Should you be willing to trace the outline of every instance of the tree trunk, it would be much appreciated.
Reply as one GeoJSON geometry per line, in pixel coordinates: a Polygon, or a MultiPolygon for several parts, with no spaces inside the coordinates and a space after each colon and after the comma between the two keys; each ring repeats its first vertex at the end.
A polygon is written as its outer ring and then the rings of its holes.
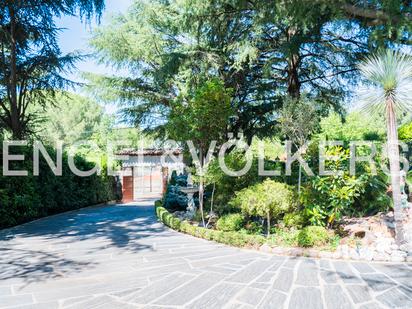
{"type": "Polygon", "coordinates": [[[391,179],[392,193],[394,208],[395,226],[396,236],[396,240],[398,244],[402,244],[405,240],[404,236],[402,208],[402,203],[400,185],[400,169],[399,148],[397,132],[396,116],[394,107],[394,103],[391,98],[387,98],[386,102],[387,126],[388,148],[388,154],[390,169],[391,179]]]}
{"type": "Polygon", "coordinates": [[[267,216],[267,237],[271,236],[270,235],[270,230],[271,224],[270,220],[271,222],[270,218],[270,214],[268,211],[267,216]]]}
{"type": "Polygon", "coordinates": [[[290,53],[288,59],[288,74],[287,78],[288,82],[288,87],[287,89],[289,96],[296,99],[300,97],[300,87],[301,87],[299,79],[299,75],[298,70],[300,61],[299,50],[299,46],[293,46],[294,42],[292,42],[295,35],[296,35],[297,29],[294,27],[288,29],[287,33],[288,41],[291,46],[290,53]]]}
{"type": "Polygon", "coordinates": [[[208,221],[206,225],[206,227],[207,229],[212,219],[213,212],[214,196],[216,183],[213,183],[213,187],[211,199],[210,210],[209,217],[208,221]]]}
{"type": "Polygon", "coordinates": [[[9,5],[10,21],[10,37],[11,41],[10,52],[10,76],[9,80],[10,102],[10,127],[14,139],[18,139],[22,138],[22,130],[20,122],[20,118],[19,114],[17,92],[17,58],[16,25],[16,18],[14,9],[12,5],[9,5]]]}
{"type": "Polygon", "coordinates": [[[300,83],[299,79],[298,70],[299,55],[297,54],[292,54],[288,62],[288,94],[293,98],[299,98],[300,96],[300,83]]]}
{"type": "Polygon", "coordinates": [[[299,168],[298,183],[298,206],[300,206],[300,202],[301,188],[301,180],[302,170],[302,166],[299,162],[299,168]]]}
{"type": "MultiPolygon", "coordinates": [[[[200,175],[199,188],[199,209],[201,213],[202,222],[202,226],[205,227],[204,210],[203,212],[204,206],[203,208],[204,200],[204,182],[203,175],[200,175]]],[[[200,154],[199,156],[200,158],[200,164],[202,169],[203,169],[204,161],[203,153],[202,149],[199,150],[200,154]]]]}

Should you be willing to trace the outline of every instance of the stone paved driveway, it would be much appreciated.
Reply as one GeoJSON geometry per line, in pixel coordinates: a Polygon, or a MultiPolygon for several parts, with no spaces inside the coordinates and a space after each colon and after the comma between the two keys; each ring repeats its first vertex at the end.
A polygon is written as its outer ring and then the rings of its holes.
{"type": "Polygon", "coordinates": [[[386,264],[287,258],[228,247],[177,233],[166,228],[156,222],[153,209],[153,200],[143,200],[136,204],[87,208],[79,211],[58,215],[0,232],[0,308],[111,308],[233,308],[288,308],[292,309],[347,308],[377,309],[382,308],[412,308],[412,265],[402,264],[386,264]]]}

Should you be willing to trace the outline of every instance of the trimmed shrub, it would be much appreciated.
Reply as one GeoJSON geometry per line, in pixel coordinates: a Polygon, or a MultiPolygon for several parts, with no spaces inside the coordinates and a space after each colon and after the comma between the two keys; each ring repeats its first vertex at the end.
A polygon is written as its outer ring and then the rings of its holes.
{"type": "Polygon", "coordinates": [[[157,208],[162,206],[162,202],[160,200],[156,200],[155,203],[155,207],[157,212],[157,208]]]}
{"type": "Polygon", "coordinates": [[[328,243],[330,239],[329,233],[328,232],[324,227],[318,226],[307,226],[300,231],[298,235],[298,245],[302,247],[322,246],[328,243]]]}
{"type": "Polygon", "coordinates": [[[278,219],[283,215],[291,211],[294,206],[294,196],[289,186],[285,184],[274,181],[270,179],[267,179],[262,182],[237,192],[235,197],[231,200],[230,204],[242,210],[242,212],[250,216],[257,216],[266,219],[268,236],[269,235],[271,222],[274,219],[278,219]]]}
{"type": "Polygon", "coordinates": [[[161,221],[166,225],[174,229],[193,236],[226,244],[239,247],[257,247],[265,243],[266,239],[265,237],[258,235],[249,235],[236,232],[227,232],[215,230],[208,229],[201,227],[191,225],[189,222],[180,220],[168,212],[168,210],[161,206],[160,207],[160,200],[156,205],[156,213],[160,221],[161,221]]]}
{"type": "Polygon", "coordinates": [[[216,228],[221,231],[228,231],[226,232],[233,231],[238,231],[243,227],[244,221],[244,217],[240,214],[228,214],[230,215],[221,216],[223,217],[219,218],[216,224],[216,228]]]}

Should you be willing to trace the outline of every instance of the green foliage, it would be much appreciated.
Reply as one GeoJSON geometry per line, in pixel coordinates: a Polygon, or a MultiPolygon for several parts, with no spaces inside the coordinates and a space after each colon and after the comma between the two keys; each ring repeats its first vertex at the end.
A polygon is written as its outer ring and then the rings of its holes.
{"type": "Polygon", "coordinates": [[[312,134],[318,129],[319,119],[319,115],[316,106],[316,102],[311,101],[304,97],[297,100],[292,98],[288,98],[280,111],[279,124],[281,133],[297,147],[300,147],[304,145],[312,134]]]}
{"type": "Polygon", "coordinates": [[[183,174],[179,175],[176,174],[178,173],[174,170],[171,175],[170,179],[169,184],[175,186],[187,186],[187,175],[183,174]]]}
{"type": "Polygon", "coordinates": [[[295,229],[288,229],[276,228],[272,231],[271,235],[272,234],[268,239],[268,243],[271,245],[287,247],[297,247],[298,245],[298,236],[300,232],[299,230],[295,229]]]}
{"type": "MultiPolygon", "coordinates": [[[[382,172],[378,170],[376,175],[373,175],[369,163],[363,162],[356,163],[356,175],[351,175],[349,171],[349,150],[347,146],[341,147],[341,146],[327,148],[326,154],[339,157],[338,161],[326,160],[325,169],[333,175],[324,176],[318,175],[313,177],[304,185],[304,189],[301,201],[305,207],[304,211],[305,217],[309,220],[312,225],[329,225],[333,223],[344,215],[355,216],[372,215],[378,212],[388,210],[390,204],[390,200],[386,194],[387,186],[387,176],[382,172]]],[[[309,156],[312,160],[314,170],[318,170],[318,145],[315,142],[310,149],[309,156]]],[[[360,148],[359,150],[364,151],[363,155],[367,155],[370,151],[360,148]]],[[[381,158],[377,155],[376,159],[378,163],[381,158]]]]}
{"type": "Polygon", "coordinates": [[[304,247],[312,247],[317,246],[317,247],[325,245],[329,242],[330,238],[330,236],[328,232],[324,227],[318,226],[307,226],[300,231],[297,237],[299,246],[304,247]]]}
{"type": "Polygon", "coordinates": [[[187,207],[187,196],[181,191],[179,186],[169,185],[168,185],[166,193],[164,197],[164,207],[171,211],[181,211],[186,209],[187,207]]]}
{"type": "Polygon", "coordinates": [[[411,122],[401,126],[398,130],[398,135],[399,139],[403,141],[410,142],[412,141],[412,122],[411,122]]]}
{"type": "Polygon", "coordinates": [[[0,43],[1,47],[0,52],[0,119],[1,125],[8,129],[16,139],[30,136],[33,132],[31,126],[40,117],[34,113],[31,113],[28,107],[35,105],[45,107],[55,95],[57,91],[73,85],[67,78],[66,73],[72,70],[77,60],[81,58],[78,53],[62,54],[58,44],[58,38],[60,30],[55,23],[55,19],[62,16],[80,14],[81,18],[89,21],[94,14],[100,16],[104,7],[104,0],[87,1],[81,0],[72,0],[52,1],[46,0],[32,1],[29,5],[22,1],[7,0],[0,3],[0,43]]]}
{"type": "Polygon", "coordinates": [[[166,129],[172,139],[179,141],[186,141],[191,140],[202,152],[204,157],[211,141],[221,141],[225,136],[225,132],[229,121],[229,117],[233,115],[233,110],[231,106],[231,90],[225,88],[222,82],[217,79],[213,79],[206,82],[196,89],[194,95],[186,101],[182,97],[175,101],[170,112],[169,119],[166,129]]]}
{"type": "MultiPolygon", "coordinates": [[[[115,178],[105,174],[105,166],[102,166],[102,174],[88,177],[79,177],[74,175],[70,170],[67,163],[67,155],[65,154],[63,158],[63,176],[55,176],[44,159],[40,159],[40,172],[39,176],[32,176],[33,164],[32,160],[33,152],[33,148],[30,146],[26,147],[18,147],[18,154],[24,154],[26,161],[14,162],[10,162],[10,169],[25,170],[29,171],[29,176],[25,177],[20,177],[0,176],[0,228],[3,228],[20,224],[41,217],[53,214],[122,198],[118,195],[118,190],[115,178]]],[[[81,170],[90,170],[95,165],[79,156],[75,156],[75,163],[76,167],[81,170]]],[[[51,158],[56,157],[56,153],[53,149],[47,148],[51,158]]]]}
{"type": "Polygon", "coordinates": [[[230,202],[234,207],[238,207],[245,213],[251,216],[258,216],[264,218],[278,218],[282,215],[293,209],[294,203],[294,197],[292,192],[288,186],[284,184],[276,182],[267,178],[266,180],[261,183],[251,186],[236,193],[236,195],[230,202]]]}
{"type": "Polygon", "coordinates": [[[45,143],[54,146],[57,141],[61,141],[67,146],[71,147],[76,145],[76,152],[93,162],[100,163],[101,159],[107,152],[107,145],[112,142],[124,141],[130,143],[130,145],[123,145],[131,148],[152,147],[154,142],[148,134],[144,134],[137,128],[120,128],[115,126],[115,118],[106,114],[102,106],[92,99],[72,93],[59,91],[54,98],[49,98],[54,103],[45,110],[39,106],[31,108],[31,111],[36,114],[42,113],[42,119],[37,124],[35,128],[37,137],[45,143]],[[82,143],[77,146],[76,143],[82,143]]]}
{"type": "MultiPolygon", "coordinates": [[[[254,156],[251,168],[248,173],[241,176],[235,177],[228,175],[220,168],[218,160],[214,160],[209,164],[206,176],[207,181],[210,183],[215,183],[216,187],[215,192],[215,205],[216,203],[215,211],[220,215],[232,212],[237,208],[228,202],[235,196],[235,193],[241,190],[254,185],[264,180],[265,178],[258,175],[258,160],[256,156],[254,156]]],[[[235,171],[241,170],[246,164],[245,154],[243,152],[235,150],[225,156],[224,160],[228,169],[235,171]]],[[[265,161],[265,169],[270,170],[280,168],[279,164],[272,161],[265,161]]]]}
{"type": "Polygon", "coordinates": [[[384,140],[386,132],[383,125],[384,121],[383,117],[376,115],[372,116],[354,112],[353,112],[345,117],[344,122],[342,117],[335,113],[331,113],[328,117],[322,119],[320,123],[321,131],[319,135],[321,139],[345,141],[374,140],[380,141],[384,140]]]}
{"type": "Polygon", "coordinates": [[[239,247],[258,247],[265,242],[265,238],[259,235],[249,235],[237,232],[227,232],[209,229],[202,227],[195,226],[186,221],[181,221],[170,213],[158,203],[156,210],[157,217],[166,225],[172,228],[187,234],[197,237],[215,241],[221,243],[239,247]]]}
{"type": "Polygon", "coordinates": [[[327,171],[331,171],[332,176],[315,176],[307,187],[303,197],[304,205],[306,206],[305,211],[312,225],[319,225],[332,224],[335,220],[339,219],[343,213],[351,208],[357,198],[358,198],[365,192],[370,176],[362,172],[359,176],[354,176],[350,175],[348,170],[349,154],[349,150],[337,146],[327,149],[326,155],[331,156],[335,156],[340,159],[334,161],[330,160],[326,162],[326,167],[327,171]]]}
{"type": "Polygon", "coordinates": [[[69,146],[78,141],[85,140],[90,140],[99,130],[109,129],[112,122],[109,117],[104,115],[104,110],[98,103],[88,98],[72,93],[61,92],[53,99],[54,105],[43,111],[43,121],[39,125],[37,129],[37,133],[41,140],[46,141],[53,144],[57,141],[62,141],[69,146]]]}
{"type": "Polygon", "coordinates": [[[173,229],[179,230],[181,225],[181,221],[168,212],[165,208],[161,206],[161,202],[157,200],[156,214],[159,219],[166,225],[172,228],[173,229]]]}
{"type": "Polygon", "coordinates": [[[263,227],[261,223],[254,221],[250,221],[245,224],[244,229],[241,230],[241,232],[244,232],[248,234],[255,234],[259,235],[263,234],[263,227]]]}
{"type": "Polygon", "coordinates": [[[301,228],[305,225],[306,221],[306,219],[302,212],[292,212],[290,213],[286,213],[283,218],[283,222],[286,227],[291,228],[301,228]]]}
{"type": "Polygon", "coordinates": [[[204,183],[205,179],[200,169],[205,166],[205,161],[209,147],[212,142],[220,143],[225,137],[229,119],[233,112],[231,104],[231,90],[225,88],[223,82],[218,79],[212,79],[203,83],[200,87],[196,88],[193,95],[187,100],[181,97],[174,101],[169,116],[169,120],[166,126],[166,130],[172,139],[182,142],[192,142],[194,147],[199,151],[198,157],[200,161],[196,166],[196,173],[199,178],[199,207],[202,217],[202,224],[206,224],[203,216],[204,208],[203,204],[204,200],[204,183]]]}
{"type": "Polygon", "coordinates": [[[243,227],[244,223],[244,217],[240,214],[228,214],[230,215],[226,215],[219,218],[216,224],[216,228],[221,231],[229,232],[230,231],[238,231],[243,227]]]}
{"type": "MultiPolygon", "coordinates": [[[[276,123],[272,113],[278,111],[286,94],[298,97],[302,89],[307,89],[311,97],[315,97],[336,110],[340,110],[340,100],[357,80],[357,72],[353,66],[373,47],[386,44],[388,40],[401,40],[411,27],[407,18],[401,18],[407,9],[401,1],[374,1],[368,4],[368,10],[379,16],[393,16],[390,23],[385,23],[386,19],[371,23],[371,17],[346,11],[340,2],[322,1],[309,2],[300,0],[272,3],[264,0],[254,1],[252,6],[246,1],[235,0],[201,1],[135,1],[127,13],[113,18],[109,25],[97,29],[91,43],[103,61],[117,67],[127,68],[133,74],[123,77],[94,77],[97,93],[108,101],[126,102],[124,114],[140,124],[150,124],[161,131],[164,123],[151,120],[159,115],[166,115],[177,95],[189,95],[194,85],[199,85],[209,74],[223,78],[226,86],[236,90],[234,96],[238,116],[232,127],[235,134],[242,130],[249,140],[256,135],[262,136],[273,134],[276,123]]],[[[355,12],[365,12],[361,5],[353,4],[355,12]]]]}
{"type": "Polygon", "coordinates": [[[266,238],[260,235],[252,234],[248,234],[243,232],[214,230],[201,227],[195,226],[186,221],[181,221],[168,212],[165,208],[161,206],[161,201],[155,202],[157,218],[166,225],[174,229],[193,236],[226,244],[239,247],[258,247],[265,243],[278,246],[294,246],[311,247],[313,246],[322,247],[326,246],[335,247],[338,239],[333,234],[322,227],[314,226],[309,226],[300,231],[295,229],[286,229],[276,228],[273,234],[270,238],[266,238]]]}
{"type": "Polygon", "coordinates": [[[162,207],[162,201],[160,200],[156,200],[154,205],[155,205],[156,212],[157,212],[157,208],[160,207],[162,207]]]}

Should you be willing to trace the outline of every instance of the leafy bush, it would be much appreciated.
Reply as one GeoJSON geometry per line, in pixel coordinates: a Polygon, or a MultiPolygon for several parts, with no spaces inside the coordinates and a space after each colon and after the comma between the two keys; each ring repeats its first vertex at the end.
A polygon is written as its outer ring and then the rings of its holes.
{"type": "Polygon", "coordinates": [[[251,216],[258,216],[267,220],[268,234],[270,231],[270,223],[273,218],[278,218],[282,215],[292,210],[294,204],[293,193],[287,185],[267,179],[263,182],[252,186],[248,188],[244,189],[237,193],[235,198],[230,203],[234,206],[240,208],[245,213],[251,216]]]}
{"type": "Polygon", "coordinates": [[[245,228],[242,230],[249,234],[262,234],[263,232],[263,228],[261,223],[254,221],[250,221],[245,224],[245,228]]]}
{"type": "MultiPolygon", "coordinates": [[[[387,185],[387,176],[378,169],[378,175],[372,175],[368,162],[357,162],[356,167],[356,176],[349,175],[349,141],[366,140],[373,140],[378,148],[378,155],[374,157],[378,167],[384,159],[379,155],[381,146],[380,142],[385,141],[385,130],[380,124],[384,120],[378,116],[367,116],[357,113],[350,113],[343,122],[340,116],[336,114],[332,114],[321,120],[321,133],[317,136],[321,140],[338,140],[343,142],[343,146],[330,148],[328,154],[341,156],[340,160],[336,162],[327,161],[326,168],[335,172],[345,171],[335,176],[319,176],[308,180],[305,185],[306,189],[302,197],[302,202],[305,206],[305,213],[308,217],[312,225],[324,225],[331,224],[343,215],[354,216],[372,215],[382,211],[387,211],[390,206],[390,198],[386,195],[387,185]]],[[[309,149],[312,170],[318,170],[319,160],[318,143],[312,143],[309,149]]],[[[357,154],[362,155],[369,155],[371,150],[367,147],[357,147],[357,154]]],[[[400,130],[399,136],[408,140],[408,125],[400,130]]]]}
{"type": "MultiPolygon", "coordinates": [[[[62,176],[55,176],[46,162],[41,156],[39,163],[39,176],[33,176],[33,146],[18,147],[18,154],[23,154],[25,157],[25,161],[16,161],[10,162],[10,170],[28,170],[28,177],[22,177],[0,176],[0,228],[9,227],[42,217],[58,213],[105,202],[121,198],[115,178],[106,174],[106,168],[103,163],[101,176],[95,174],[89,177],[80,177],[73,174],[67,163],[67,154],[63,154],[63,161],[62,176]]],[[[89,170],[93,168],[94,164],[85,160],[83,157],[77,156],[74,159],[76,167],[81,170],[89,170]]],[[[51,158],[56,157],[56,153],[54,149],[46,148],[51,158]]],[[[10,153],[13,153],[14,148],[10,147],[10,153]]]]}
{"type": "Polygon", "coordinates": [[[293,229],[289,229],[275,228],[272,234],[268,240],[268,243],[272,245],[278,246],[289,247],[294,247],[298,246],[298,236],[300,232],[299,230],[293,229]]]}
{"type": "Polygon", "coordinates": [[[301,198],[302,203],[305,207],[304,212],[311,224],[320,226],[331,225],[338,220],[344,215],[362,215],[366,213],[372,214],[383,209],[389,205],[385,192],[386,184],[385,186],[384,175],[380,174],[375,176],[370,173],[370,167],[367,165],[358,164],[356,175],[350,175],[348,168],[349,164],[350,154],[349,149],[339,146],[329,148],[325,153],[330,156],[340,157],[335,161],[330,160],[326,161],[326,169],[333,172],[331,176],[316,176],[312,178],[310,182],[306,183],[301,198]]]}
{"type": "Polygon", "coordinates": [[[412,122],[410,122],[410,123],[402,125],[399,129],[398,132],[399,139],[407,142],[411,142],[412,140],[412,122]]]}
{"type": "Polygon", "coordinates": [[[240,230],[243,226],[244,221],[244,217],[240,214],[229,214],[219,218],[216,224],[216,228],[221,231],[236,231],[240,230]]]}
{"type": "Polygon", "coordinates": [[[287,227],[292,228],[290,227],[297,228],[302,228],[305,224],[306,221],[304,215],[300,212],[291,212],[293,213],[288,213],[284,215],[283,220],[284,225],[287,227]]]}
{"type": "MultiPolygon", "coordinates": [[[[263,181],[265,178],[258,175],[258,161],[257,157],[254,157],[250,171],[243,176],[235,177],[226,174],[219,165],[218,160],[212,160],[209,165],[206,177],[208,183],[215,183],[214,204],[215,204],[214,211],[219,215],[235,212],[237,208],[228,202],[236,195],[234,194],[239,191],[263,181]]],[[[242,169],[246,164],[245,154],[239,151],[234,151],[225,156],[224,160],[227,167],[231,170],[238,171],[242,169]]],[[[265,170],[272,170],[277,169],[276,163],[265,161],[265,170]]]]}
{"type": "Polygon", "coordinates": [[[302,247],[306,247],[321,246],[325,245],[329,242],[330,238],[328,231],[323,227],[319,226],[307,226],[300,231],[297,237],[298,239],[298,245],[302,247]]]}

